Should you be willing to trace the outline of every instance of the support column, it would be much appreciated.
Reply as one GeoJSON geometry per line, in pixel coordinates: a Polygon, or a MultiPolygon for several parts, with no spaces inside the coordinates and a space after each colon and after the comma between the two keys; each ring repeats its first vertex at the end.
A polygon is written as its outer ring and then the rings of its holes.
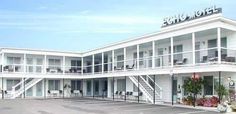
{"type": "Polygon", "coordinates": [[[2,71],[2,75],[4,71],[4,59],[5,53],[2,53],[1,59],[2,63],[1,67],[2,71]]]}
{"type": "Polygon", "coordinates": [[[44,74],[48,73],[47,72],[47,55],[44,55],[44,74]]]}
{"type": "Polygon", "coordinates": [[[93,100],[95,96],[94,95],[95,90],[94,92],[95,88],[94,90],[94,77],[92,80],[92,89],[93,93],[92,91],[93,95],[93,100]]]}
{"type": "Polygon", "coordinates": [[[171,67],[175,66],[174,65],[174,50],[173,41],[173,37],[170,38],[171,42],[171,67]]]}
{"type": "Polygon", "coordinates": [[[152,54],[153,52],[152,57],[152,69],[156,68],[155,67],[155,41],[153,41],[152,44],[152,54]]]}
{"type": "Polygon", "coordinates": [[[2,76],[2,99],[4,99],[4,92],[5,94],[4,87],[4,78],[2,76]]]}
{"type": "Polygon", "coordinates": [[[140,62],[139,55],[139,45],[137,45],[137,70],[139,70],[139,60],[140,62]]]}
{"type": "Polygon", "coordinates": [[[218,56],[218,64],[222,63],[221,62],[221,28],[217,28],[217,42],[218,56]]]}
{"type": "Polygon", "coordinates": [[[125,75],[125,94],[124,98],[125,96],[124,100],[126,101],[127,95],[126,97],[127,93],[126,95],[127,89],[126,85],[127,86],[126,82],[127,84],[126,80],[127,82],[127,77],[125,75]]]}
{"type": "Polygon", "coordinates": [[[112,72],[114,72],[115,60],[115,54],[113,49],[112,51],[112,72]]]}
{"type": "Polygon", "coordinates": [[[65,63],[66,59],[65,61],[65,56],[63,56],[63,67],[62,65],[63,69],[62,67],[63,71],[63,74],[65,74],[65,72],[66,66],[65,68],[65,63]]]}
{"type": "Polygon", "coordinates": [[[62,87],[63,92],[62,90],[63,95],[63,99],[64,99],[64,77],[63,80],[63,89],[62,87]]]}
{"type": "Polygon", "coordinates": [[[174,87],[174,83],[173,85],[174,78],[174,74],[172,72],[171,77],[171,79],[172,83],[171,81],[172,94],[172,107],[174,104],[174,89],[173,91],[174,87]]]}
{"type": "Polygon", "coordinates": [[[92,55],[92,73],[93,75],[95,70],[94,69],[95,65],[94,64],[95,60],[94,59],[94,55],[92,55]]]}
{"type": "Polygon", "coordinates": [[[104,53],[102,51],[102,74],[104,74],[104,53]]]}
{"type": "Polygon", "coordinates": [[[27,66],[26,65],[27,63],[26,58],[27,60],[26,55],[24,52],[23,63],[23,68],[24,66],[23,70],[24,68],[24,73],[26,73],[26,70],[27,66]]]}
{"type": "Polygon", "coordinates": [[[46,86],[46,78],[44,78],[44,99],[46,99],[46,93],[47,95],[46,86]]]}
{"type": "Polygon", "coordinates": [[[81,57],[81,75],[83,75],[84,62],[83,57],[81,57]]]}
{"type": "Polygon", "coordinates": [[[193,31],[192,36],[192,59],[194,60],[192,60],[194,67],[196,63],[195,49],[195,33],[193,31]]]}
{"type": "Polygon", "coordinates": [[[113,76],[113,82],[112,80],[113,84],[113,95],[112,93],[113,97],[113,102],[114,100],[115,88],[115,80],[113,76]]]}
{"type": "Polygon", "coordinates": [[[127,59],[126,54],[126,46],[124,49],[124,71],[126,71],[126,57],[127,59]]]}

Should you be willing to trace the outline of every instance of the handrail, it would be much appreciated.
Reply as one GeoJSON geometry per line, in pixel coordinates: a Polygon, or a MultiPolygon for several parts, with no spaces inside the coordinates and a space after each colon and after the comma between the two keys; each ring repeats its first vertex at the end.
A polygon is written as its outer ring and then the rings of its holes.
{"type": "MultiPolygon", "coordinates": [[[[144,89],[142,90],[145,91],[148,96],[149,97],[151,102],[154,102],[150,99],[153,99],[150,97],[152,97],[149,93],[142,85],[138,83],[138,80],[133,76],[129,76],[132,77],[134,81],[138,84],[139,84],[140,87],[144,89]]],[[[137,86],[137,85],[136,84],[136,86],[137,86]]],[[[144,94],[145,94],[145,93],[144,92],[144,94]]]]}
{"type": "MultiPolygon", "coordinates": [[[[150,88],[151,88],[153,92],[154,90],[153,86],[152,88],[151,86],[142,76],[140,76],[142,79],[149,87],[150,88]]],[[[156,90],[155,93],[159,95],[160,96],[161,96],[156,90]]]]}
{"type": "Polygon", "coordinates": [[[12,87],[12,88],[16,89],[15,88],[20,85],[24,82],[30,78],[25,78],[25,79],[20,81],[19,83],[12,87]]]}
{"type": "Polygon", "coordinates": [[[153,82],[154,82],[155,85],[159,88],[160,88],[161,92],[162,90],[162,88],[158,85],[157,85],[153,79],[148,75],[145,75],[153,82]]]}

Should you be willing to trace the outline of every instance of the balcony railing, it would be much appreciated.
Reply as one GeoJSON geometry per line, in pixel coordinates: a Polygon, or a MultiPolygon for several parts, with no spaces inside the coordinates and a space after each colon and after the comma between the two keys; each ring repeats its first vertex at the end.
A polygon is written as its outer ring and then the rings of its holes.
{"type": "Polygon", "coordinates": [[[9,72],[10,73],[15,72],[19,73],[24,72],[24,65],[20,64],[10,64],[12,65],[8,64],[10,65],[5,65],[3,68],[3,72],[9,72]]]}
{"type": "MultiPolygon", "coordinates": [[[[140,58],[141,59],[130,59],[118,61],[113,62],[99,63],[92,65],[82,66],[84,67],[78,66],[73,66],[51,65],[25,65],[25,66],[21,64],[10,64],[4,65],[2,71],[6,73],[6,72],[11,73],[37,73],[58,74],[69,74],[67,75],[73,74],[77,75],[86,74],[91,74],[112,73],[114,68],[114,72],[118,72],[131,71],[137,70],[139,68],[141,70],[157,68],[166,68],[171,67],[171,54],[167,54],[163,55],[159,55],[153,58],[153,57],[152,56],[140,58]],[[154,58],[154,65],[156,66],[153,66],[153,60],[154,58]],[[139,63],[139,67],[138,68],[138,63],[139,63]]],[[[194,51],[195,55],[195,64],[198,65],[205,65],[218,64],[218,48],[216,47],[214,48],[202,49],[194,51]]],[[[191,51],[187,51],[183,52],[173,53],[173,67],[194,66],[193,56],[193,52],[191,51]]],[[[221,48],[221,64],[236,65],[236,49],[226,48],[221,48]]]]}

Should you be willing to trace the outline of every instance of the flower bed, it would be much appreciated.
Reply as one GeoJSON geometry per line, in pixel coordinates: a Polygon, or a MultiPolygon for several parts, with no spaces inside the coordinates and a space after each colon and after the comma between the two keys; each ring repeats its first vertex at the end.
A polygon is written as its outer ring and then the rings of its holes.
{"type": "MultiPolygon", "coordinates": [[[[218,105],[219,98],[218,100],[218,98],[213,96],[214,97],[208,98],[204,98],[196,99],[196,104],[197,106],[212,107],[217,107],[218,105]]],[[[193,103],[193,99],[189,97],[185,98],[183,98],[183,104],[188,105],[192,105],[193,103]]]]}

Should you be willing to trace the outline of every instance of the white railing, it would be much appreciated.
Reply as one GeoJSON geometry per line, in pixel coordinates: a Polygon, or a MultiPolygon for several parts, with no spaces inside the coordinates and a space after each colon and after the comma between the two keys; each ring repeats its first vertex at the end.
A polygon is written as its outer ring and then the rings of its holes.
{"type": "Polygon", "coordinates": [[[150,81],[151,80],[154,83],[154,86],[157,86],[155,87],[156,92],[160,92],[158,93],[160,97],[161,100],[163,96],[162,95],[163,94],[163,89],[149,75],[146,75],[150,81]],[[157,88],[156,87],[157,87],[157,88]],[[157,90],[156,89],[157,89],[157,90]]]}
{"type": "MultiPolygon", "coordinates": [[[[139,84],[138,80],[134,77],[136,76],[129,76],[130,80],[138,87],[139,87],[139,88],[141,91],[152,104],[153,102],[152,94],[151,96],[148,91],[142,86],[144,85],[139,84]]],[[[138,92],[138,94],[139,94],[139,93],[138,92]]]]}

